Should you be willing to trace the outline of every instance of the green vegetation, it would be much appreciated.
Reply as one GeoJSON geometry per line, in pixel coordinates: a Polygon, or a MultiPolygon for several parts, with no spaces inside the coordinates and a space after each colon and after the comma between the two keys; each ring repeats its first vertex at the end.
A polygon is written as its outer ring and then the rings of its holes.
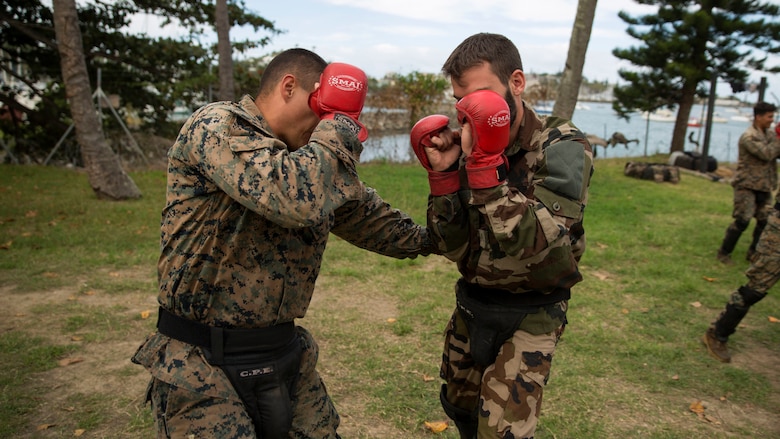
{"type": "MultiPolygon", "coordinates": [[[[779,436],[780,382],[775,371],[780,357],[780,324],[770,322],[769,316],[780,317],[780,299],[773,291],[751,311],[731,341],[734,363],[724,365],[708,357],[699,338],[735,288],[744,283],[746,241],[743,237],[735,252],[736,267],[722,266],[713,257],[731,214],[731,187],[685,174],[677,185],[626,178],[622,173],[625,160],[597,160],[586,219],[588,249],[581,265],[585,280],[573,290],[567,330],[559,346],[546,395],[537,438],[767,438],[779,436]],[[689,407],[700,400],[707,408],[698,416],[689,407]]],[[[83,172],[31,166],[1,166],[0,173],[0,307],[3,335],[0,341],[0,437],[29,438],[72,437],[77,430],[85,430],[83,437],[154,438],[152,415],[143,403],[149,374],[128,359],[155,325],[156,263],[159,244],[159,214],[164,201],[165,176],[161,170],[131,173],[145,197],[117,203],[94,198],[83,172]]],[[[454,427],[436,436],[425,429],[424,422],[445,420],[438,399],[442,331],[452,311],[455,265],[438,256],[397,261],[360,250],[333,235],[328,247],[314,299],[306,318],[298,322],[313,333],[321,348],[319,368],[341,415],[343,438],[458,438],[454,427]]],[[[390,203],[424,222],[428,188],[424,171],[416,165],[379,163],[360,166],[361,177],[390,203]]]]}

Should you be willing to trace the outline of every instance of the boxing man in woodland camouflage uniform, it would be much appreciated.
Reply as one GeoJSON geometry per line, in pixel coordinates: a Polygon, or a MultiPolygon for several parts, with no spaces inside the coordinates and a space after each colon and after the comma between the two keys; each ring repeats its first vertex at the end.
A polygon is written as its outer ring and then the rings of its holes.
{"type": "Polygon", "coordinates": [[[153,376],[147,393],[157,420],[158,437],[193,438],[337,438],[339,418],[316,369],[318,348],[310,333],[293,321],[306,315],[328,237],[331,232],[360,247],[396,258],[414,257],[436,251],[426,229],[415,224],[406,214],[392,208],[359,180],[356,168],[367,132],[358,119],[364,103],[367,84],[365,74],[355,66],[327,62],[308,50],[292,49],[275,56],[263,74],[257,99],[245,96],[238,102],[216,102],[197,110],[184,125],[169,154],[166,204],[162,214],[158,331],[148,338],[132,359],[147,368],[153,376]]]}
{"type": "Polygon", "coordinates": [[[740,321],[745,317],[751,306],[763,299],[780,278],[780,198],[778,198],[768,217],[767,222],[756,247],[756,253],[750,266],[745,272],[748,282],[732,293],[725,308],[718,317],[710,326],[706,332],[703,339],[711,356],[720,361],[728,363],[732,359],[727,347],[728,337],[735,332],[740,321]]]}
{"type": "Polygon", "coordinates": [[[467,38],[453,51],[442,70],[451,78],[461,132],[449,130],[447,116],[433,115],[422,119],[412,128],[411,139],[416,155],[427,171],[431,190],[428,209],[428,227],[443,254],[456,263],[462,276],[455,286],[457,306],[445,331],[445,343],[440,375],[445,381],[439,396],[444,410],[454,421],[462,438],[533,438],[540,412],[543,388],[548,380],[556,345],[564,329],[571,287],[582,280],[577,264],[585,248],[583,217],[592,169],[592,150],[584,134],[567,120],[554,117],[541,118],[521,99],[526,84],[520,55],[514,44],[502,35],[480,33],[467,38]]]}
{"type": "Polygon", "coordinates": [[[732,183],[734,190],[733,222],[728,226],[722,244],[717,253],[717,259],[726,265],[734,264],[730,256],[742,234],[747,228],[752,217],[756,219],[753,237],[746,256],[746,260],[751,260],[762,231],[766,224],[772,195],[777,188],[777,168],[776,159],[780,154],[780,145],[776,139],[776,135],[769,130],[774,118],[776,106],[765,102],[759,102],[754,107],[754,119],[752,124],[740,137],[738,144],[738,164],[736,173],[732,183]]]}

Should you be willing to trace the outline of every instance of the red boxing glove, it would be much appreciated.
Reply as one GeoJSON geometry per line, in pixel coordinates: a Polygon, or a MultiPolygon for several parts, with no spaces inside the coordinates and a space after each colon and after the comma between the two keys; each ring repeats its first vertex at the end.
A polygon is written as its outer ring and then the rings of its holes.
{"type": "Polygon", "coordinates": [[[437,196],[449,194],[457,192],[460,188],[460,180],[457,170],[451,171],[433,171],[425,147],[431,148],[435,147],[430,138],[437,135],[448,128],[449,122],[449,117],[442,115],[430,115],[417,122],[413,127],[410,134],[411,142],[412,147],[419,161],[428,172],[429,183],[431,190],[431,195],[437,196]]]}
{"type": "Polygon", "coordinates": [[[349,64],[341,63],[330,63],[324,70],[320,78],[320,86],[309,97],[309,107],[322,119],[331,119],[347,124],[362,143],[368,136],[368,132],[364,125],[357,120],[363,108],[367,92],[367,77],[362,70],[349,64]]]}
{"type": "Polygon", "coordinates": [[[780,138],[780,120],[775,126],[775,132],[777,137],[780,138]]]}
{"type": "Polygon", "coordinates": [[[510,114],[508,105],[502,96],[490,90],[478,90],[467,95],[457,102],[455,106],[458,113],[458,119],[462,124],[466,123],[470,125],[472,136],[472,152],[466,160],[466,169],[470,188],[475,189],[481,189],[494,187],[500,184],[506,179],[507,169],[507,162],[503,153],[509,142],[510,130],[510,114]]]}

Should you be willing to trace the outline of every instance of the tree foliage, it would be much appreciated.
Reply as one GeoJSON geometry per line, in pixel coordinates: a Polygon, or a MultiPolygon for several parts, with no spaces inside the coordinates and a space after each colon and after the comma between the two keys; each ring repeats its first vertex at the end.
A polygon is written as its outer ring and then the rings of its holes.
{"type": "MultiPolygon", "coordinates": [[[[87,3],[80,2],[77,10],[90,83],[94,89],[100,69],[102,81],[101,87],[106,93],[120,95],[123,106],[134,108],[145,123],[164,134],[175,126],[166,123],[168,113],[178,101],[191,108],[205,103],[217,75],[208,68],[216,60],[216,42],[211,42],[205,37],[216,23],[214,3],[194,2],[178,0],[93,0],[87,3]],[[129,34],[128,28],[133,17],[140,13],[153,14],[188,31],[186,35],[175,38],[152,37],[146,34],[129,34]]],[[[0,7],[0,72],[14,79],[13,83],[5,83],[0,90],[0,104],[20,111],[26,122],[12,121],[0,127],[6,134],[16,137],[16,144],[23,154],[37,155],[53,146],[70,124],[69,114],[62,84],[52,10],[39,0],[5,0],[0,7]],[[38,102],[34,107],[20,102],[38,102]]],[[[232,42],[234,51],[241,52],[267,44],[270,38],[279,32],[271,22],[249,11],[242,0],[229,0],[228,9],[231,26],[250,26],[255,30],[265,30],[257,39],[232,42]]],[[[107,117],[104,122],[110,129],[117,121],[107,117]]]]}
{"type": "Polygon", "coordinates": [[[371,80],[369,86],[369,95],[367,99],[367,106],[375,108],[390,109],[402,109],[407,111],[409,129],[421,118],[435,112],[449,97],[444,93],[450,86],[449,81],[440,74],[425,73],[414,71],[406,75],[394,73],[386,75],[383,81],[371,80]]]}
{"type": "Polygon", "coordinates": [[[688,119],[696,96],[706,96],[708,82],[714,77],[736,86],[745,82],[751,71],[779,72],[780,67],[767,65],[767,54],[780,54],[780,24],[776,19],[780,13],[780,5],[754,0],[634,0],[638,3],[657,7],[657,13],[634,17],[624,12],[619,13],[620,18],[628,24],[627,34],[639,41],[639,45],[623,49],[619,48],[612,50],[615,56],[631,63],[636,69],[620,69],[619,74],[626,83],[615,88],[613,107],[620,116],[627,118],[635,110],[651,111],[664,106],[671,108],[678,105],[678,111],[670,151],[681,151],[684,146],[688,119]]]}

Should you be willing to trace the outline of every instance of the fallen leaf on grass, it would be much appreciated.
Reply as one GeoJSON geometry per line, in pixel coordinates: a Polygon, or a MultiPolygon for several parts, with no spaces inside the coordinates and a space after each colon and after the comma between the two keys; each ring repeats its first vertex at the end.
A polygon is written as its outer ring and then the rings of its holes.
{"type": "Polygon", "coordinates": [[[0,244],[0,249],[4,250],[8,250],[11,248],[12,244],[13,241],[9,241],[3,244],[0,244]]]}
{"type": "Polygon", "coordinates": [[[434,380],[435,378],[426,374],[422,374],[423,381],[426,382],[430,382],[434,380]]]}
{"type": "Polygon", "coordinates": [[[592,273],[594,277],[595,277],[600,280],[605,280],[609,279],[609,275],[603,272],[599,271],[593,271],[592,273]]]}
{"type": "Polygon", "coordinates": [[[389,318],[385,321],[387,321],[387,323],[395,323],[397,320],[394,318],[389,318]]]}
{"type": "Polygon", "coordinates": [[[41,431],[49,429],[57,425],[55,424],[40,424],[42,425],[38,425],[36,428],[37,431],[41,431]]]}
{"type": "Polygon", "coordinates": [[[679,375],[676,374],[672,376],[672,380],[679,380],[679,375]]]}
{"type": "Polygon", "coordinates": [[[85,360],[82,358],[74,357],[70,357],[72,358],[67,358],[59,360],[58,362],[59,366],[63,367],[82,362],[85,360]]]}
{"type": "Polygon", "coordinates": [[[447,429],[448,427],[448,422],[446,421],[431,422],[425,421],[424,423],[425,427],[434,433],[440,433],[447,429]]]}
{"type": "Polygon", "coordinates": [[[149,310],[144,310],[143,312],[142,310],[140,314],[141,318],[142,319],[147,319],[150,317],[151,311],[149,310]]]}
{"type": "Polygon", "coordinates": [[[42,275],[43,277],[48,278],[55,278],[59,276],[57,273],[51,272],[44,272],[42,275]]]}
{"type": "Polygon", "coordinates": [[[771,316],[768,317],[769,322],[774,323],[776,323],[780,322],[780,318],[779,320],[778,318],[771,316]]]}
{"type": "Polygon", "coordinates": [[[71,341],[81,341],[83,340],[83,336],[76,335],[72,335],[74,336],[71,336],[71,341]]]}
{"type": "Polygon", "coordinates": [[[708,276],[703,276],[703,279],[709,282],[714,282],[718,279],[717,278],[707,277],[708,276]]]}
{"type": "Polygon", "coordinates": [[[83,435],[86,431],[85,429],[77,429],[75,430],[74,431],[74,436],[78,437],[83,435]]]}
{"type": "Polygon", "coordinates": [[[705,408],[701,400],[697,400],[691,404],[689,408],[691,412],[698,414],[703,414],[705,410],[705,408]]]}
{"type": "Polygon", "coordinates": [[[629,314],[630,311],[628,309],[624,308],[620,311],[624,314],[629,314]]]}
{"type": "Polygon", "coordinates": [[[691,306],[695,308],[700,308],[702,306],[701,302],[697,301],[690,303],[691,306]]]}

